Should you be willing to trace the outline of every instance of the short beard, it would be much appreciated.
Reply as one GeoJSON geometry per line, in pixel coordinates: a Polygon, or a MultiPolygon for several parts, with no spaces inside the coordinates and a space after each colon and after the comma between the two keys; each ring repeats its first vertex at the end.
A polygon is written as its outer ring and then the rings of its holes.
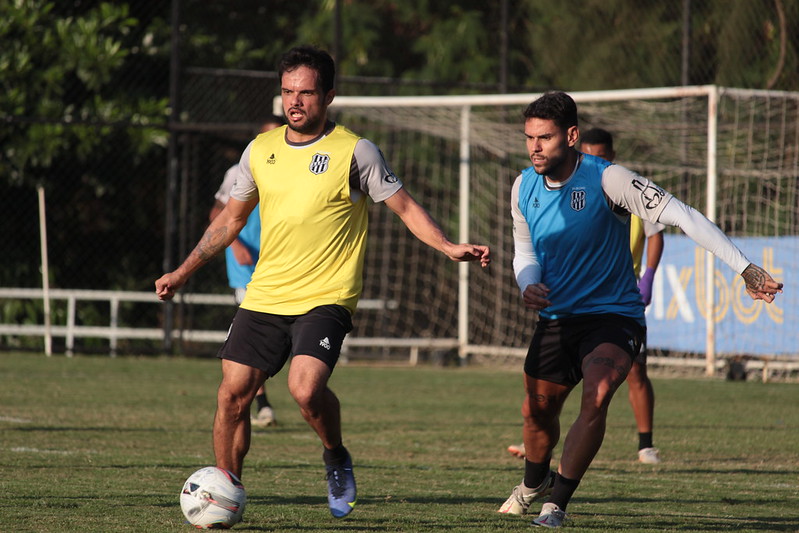
{"type": "Polygon", "coordinates": [[[326,118],[322,117],[314,121],[307,120],[305,124],[299,125],[294,124],[289,121],[287,126],[294,131],[300,134],[307,135],[315,133],[319,131],[319,127],[325,123],[325,119],[326,118]]]}

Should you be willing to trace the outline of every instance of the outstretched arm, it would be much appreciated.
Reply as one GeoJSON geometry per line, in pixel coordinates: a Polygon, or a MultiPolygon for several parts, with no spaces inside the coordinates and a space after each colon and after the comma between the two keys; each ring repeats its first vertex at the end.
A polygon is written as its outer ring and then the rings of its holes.
{"type": "Polygon", "coordinates": [[[756,300],[760,299],[770,303],[774,301],[776,293],[782,293],[783,284],[775,281],[764,269],[757,265],[751,263],[744,271],[741,275],[745,281],[746,287],[746,291],[752,298],[756,300]]]}
{"type": "Polygon", "coordinates": [[[660,215],[659,222],[680,227],[694,241],[724,261],[744,278],[746,286],[746,292],[754,299],[760,299],[769,303],[773,302],[776,294],[782,292],[783,284],[775,281],[763,268],[750,262],[743,254],[717,226],[692,207],[672,198],[660,215]]]}
{"type": "Polygon", "coordinates": [[[226,248],[233,241],[244,226],[251,211],[258,204],[258,197],[245,202],[231,198],[222,211],[215,217],[194,249],[179,267],[171,273],[165,274],[155,282],[155,288],[158,299],[167,300],[172,298],[177,290],[184,285],[191,275],[218,253],[226,248]]]}
{"type": "Polygon", "coordinates": [[[393,212],[397,214],[410,231],[421,241],[446,255],[454,261],[471,261],[480,260],[481,266],[486,267],[490,262],[490,251],[487,246],[470,244],[455,244],[448,240],[440,227],[423,207],[417,203],[405,189],[401,188],[384,202],[393,212]]]}

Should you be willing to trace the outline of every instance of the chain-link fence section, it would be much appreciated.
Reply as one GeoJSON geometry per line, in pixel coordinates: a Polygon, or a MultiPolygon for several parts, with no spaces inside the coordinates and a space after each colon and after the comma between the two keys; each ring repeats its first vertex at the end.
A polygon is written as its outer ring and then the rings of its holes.
{"type": "MultiPolygon", "coordinates": [[[[195,0],[116,3],[31,1],[0,4],[0,90],[0,202],[7,221],[0,243],[0,287],[38,287],[42,286],[38,189],[44,193],[51,288],[150,291],[155,278],[184,258],[204,231],[216,189],[225,171],[246,144],[279,90],[272,66],[280,53],[295,43],[314,42],[337,53],[340,75],[337,88],[340,95],[444,94],[522,92],[559,88],[573,91],[714,83],[728,86],[794,90],[798,88],[799,0],[637,2],[632,0],[592,0],[575,4],[553,0],[463,1],[416,7],[428,11],[415,13],[396,2],[355,0],[350,2],[270,3],[242,0],[222,4],[195,0]],[[336,8],[343,14],[341,25],[334,24],[336,8]]],[[[171,328],[226,330],[232,308],[182,305],[172,310],[171,328]]],[[[41,300],[0,299],[0,323],[35,324],[43,321],[41,300]]],[[[121,305],[119,321],[131,327],[162,327],[167,307],[133,302],[121,305]]],[[[223,258],[219,257],[190,280],[187,292],[228,294],[223,258]]],[[[107,320],[108,304],[85,302],[76,309],[78,324],[97,324],[107,320]]],[[[40,349],[41,338],[2,334],[0,347],[40,349]]],[[[123,341],[118,351],[161,351],[161,341],[123,341]]],[[[78,339],[76,350],[106,350],[106,339],[78,339]]],[[[64,303],[54,303],[52,323],[62,323],[69,311],[64,303]]],[[[614,117],[602,118],[612,128],[614,117]]]]}

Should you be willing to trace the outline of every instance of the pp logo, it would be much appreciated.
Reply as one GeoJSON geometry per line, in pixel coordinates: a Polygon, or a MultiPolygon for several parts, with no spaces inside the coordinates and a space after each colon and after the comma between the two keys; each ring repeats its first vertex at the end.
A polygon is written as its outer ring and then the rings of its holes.
{"type": "Polygon", "coordinates": [[[313,157],[309,167],[309,170],[313,173],[318,175],[324,173],[328,169],[330,157],[329,155],[316,153],[313,157]]]}
{"type": "Polygon", "coordinates": [[[586,190],[571,190],[571,200],[570,204],[572,209],[576,211],[580,211],[585,208],[586,202],[586,190]]]}

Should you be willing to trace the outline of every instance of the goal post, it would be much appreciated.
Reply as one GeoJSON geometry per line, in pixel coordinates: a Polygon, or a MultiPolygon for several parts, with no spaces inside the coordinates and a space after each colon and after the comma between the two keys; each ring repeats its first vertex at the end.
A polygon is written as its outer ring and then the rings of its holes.
{"type": "MultiPolygon", "coordinates": [[[[459,355],[524,355],[532,328],[532,314],[522,307],[512,270],[513,249],[509,199],[513,179],[529,164],[523,136],[523,108],[541,93],[521,94],[399,97],[337,96],[330,108],[330,117],[376,143],[407,188],[454,239],[491,245],[493,262],[484,272],[474,265],[455,265],[413,238],[398,219],[382,206],[370,206],[370,229],[365,270],[364,298],[398,302],[394,309],[357,312],[353,334],[360,345],[388,351],[386,339],[448,339],[457,344],[459,355]]],[[[752,261],[762,265],[779,278],[799,263],[799,93],[743,90],[711,86],[570,92],[578,105],[581,130],[599,126],[614,133],[617,162],[649,178],[714,220],[740,246],[752,261]]],[[[647,309],[650,347],[666,353],[705,355],[708,373],[718,369],[714,354],[799,359],[795,321],[799,304],[789,290],[770,306],[747,300],[742,285],[726,265],[701,253],[675,228],[668,228],[661,269],[657,271],[653,304],[647,309]]],[[[275,99],[275,111],[280,112],[280,98],[275,99]]]]}

